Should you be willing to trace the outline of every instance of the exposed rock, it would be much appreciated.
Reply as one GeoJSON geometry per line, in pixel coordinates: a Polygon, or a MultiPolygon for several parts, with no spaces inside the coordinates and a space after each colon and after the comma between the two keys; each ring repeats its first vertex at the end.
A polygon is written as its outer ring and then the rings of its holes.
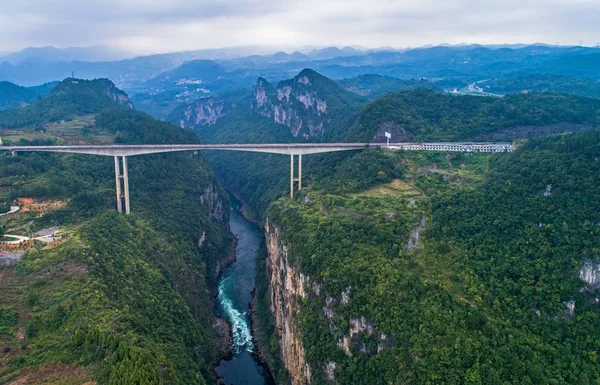
{"type": "Polygon", "coordinates": [[[127,94],[123,91],[119,89],[110,81],[104,82],[106,95],[111,99],[120,105],[133,109],[134,107],[133,103],[130,100],[127,94]]]}
{"type": "Polygon", "coordinates": [[[255,95],[256,105],[258,109],[267,106],[270,102],[267,93],[267,89],[268,83],[265,79],[259,77],[256,87],[254,97],[255,95]]]}
{"type": "Polygon", "coordinates": [[[199,240],[199,244],[198,242],[199,247],[202,247],[204,244],[206,240],[206,231],[203,231],[201,238],[199,240]]]}
{"type": "Polygon", "coordinates": [[[340,303],[346,305],[344,304],[348,304],[350,299],[351,286],[349,286],[342,292],[341,297],[340,303]]]}
{"type": "Polygon", "coordinates": [[[426,227],[426,221],[425,216],[423,216],[420,221],[419,225],[411,231],[410,239],[406,245],[406,249],[409,250],[415,249],[419,247],[420,234],[422,230],[426,227]]]}
{"type": "Polygon", "coordinates": [[[340,347],[344,352],[347,356],[352,356],[351,349],[349,337],[345,336],[340,340],[338,342],[338,347],[340,347]]]}
{"type": "Polygon", "coordinates": [[[180,128],[192,128],[207,125],[214,125],[219,119],[225,115],[225,105],[223,101],[211,97],[209,98],[201,99],[187,106],[183,111],[183,115],[179,121],[180,128]]]}
{"type": "Polygon", "coordinates": [[[331,319],[335,316],[335,312],[332,308],[332,304],[336,302],[334,298],[330,297],[327,297],[325,302],[325,306],[323,308],[323,312],[325,316],[329,319],[331,319]]]}
{"type": "Polygon", "coordinates": [[[206,204],[209,214],[209,218],[213,219],[224,220],[223,213],[223,201],[221,200],[218,187],[213,183],[211,183],[205,188],[204,193],[200,196],[200,200],[202,204],[206,204]]]}
{"type": "Polygon", "coordinates": [[[580,279],[584,281],[587,285],[588,290],[600,289],[600,261],[595,261],[589,260],[585,261],[579,273],[580,279]]]}
{"type": "Polygon", "coordinates": [[[0,252],[0,267],[4,267],[11,266],[19,262],[26,253],[26,251],[16,251],[12,252],[0,252]]]}
{"type": "Polygon", "coordinates": [[[545,196],[550,196],[552,193],[552,185],[550,184],[549,183],[546,187],[546,188],[542,195],[545,196]]]}
{"type": "Polygon", "coordinates": [[[392,136],[391,142],[414,142],[414,136],[410,133],[405,130],[403,126],[394,122],[387,121],[389,122],[382,122],[373,138],[373,143],[386,143],[387,139],[385,136],[385,132],[389,132],[392,136]]]}
{"type": "Polygon", "coordinates": [[[368,322],[364,316],[360,316],[362,318],[350,319],[350,336],[351,338],[361,333],[365,332],[369,335],[373,335],[374,326],[372,323],[368,322]]]}
{"type": "Polygon", "coordinates": [[[326,364],[324,368],[324,372],[325,378],[328,382],[336,384],[337,382],[335,378],[335,371],[337,368],[337,364],[334,362],[330,362],[326,364]]]}
{"type": "MultiPolygon", "coordinates": [[[[365,354],[369,353],[367,346],[361,339],[361,334],[365,334],[370,337],[376,333],[376,327],[363,316],[359,318],[352,318],[349,320],[350,326],[349,334],[342,337],[342,339],[338,340],[338,345],[344,352],[348,356],[352,356],[354,352],[365,354]]],[[[392,340],[386,335],[382,333],[379,337],[382,342],[378,346],[378,353],[382,351],[387,347],[393,344],[392,340]]]]}
{"type": "Polygon", "coordinates": [[[573,317],[575,313],[575,302],[572,300],[571,300],[564,302],[564,303],[566,307],[567,314],[569,317],[573,317]]]}
{"type": "Polygon", "coordinates": [[[272,118],[274,122],[289,127],[293,136],[307,138],[323,136],[324,123],[329,121],[327,116],[328,112],[327,102],[321,99],[313,89],[309,77],[305,75],[299,75],[292,82],[288,81],[280,82],[276,89],[272,87],[265,79],[259,78],[255,87],[254,96],[251,109],[263,117],[272,118]]]}
{"type": "Polygon", "coordinates": [[[266,270],[269,283],[269,299],[270,309],[275,318],[276,332],[280,340],[280,352],[281,358],[290,375],[292,385],[298,385],[311,384],[311,372],[310,367],[305,358],[305,352],[302,342],[301,331],[297,322],[299,318],[300,307],[299,298],[306,299],[309,279],[298,271],[291,263],[287,248],[282,242],[280,228],[267,219],[265,226],[266,243],[268,252],[268,257],[266,261],[266,270]]]}
{"type": "Polygon", "coordinates": [[[296,78],[297,83],[298,83],[306,85],[310,85],[311,84],[310,79],[306,76],[300,76],[296,78]]]}
{"type": "Polygon", "coordinates": [[[219,343],[218,348],[220,355],[224,357],[231,355],[233,352],[233,347],[231,333],[231,328],[229,324],[226,320],[217,317],[215,318],[214,329],[216,330],[219,343]]]}
{"type": "Polygon", "coordinates": [[[312,285],[313,292],[317,295],[315,296],[320,296],[321,288],[321,284],[319,284],[316,282],[315,281],[312,285]]]}

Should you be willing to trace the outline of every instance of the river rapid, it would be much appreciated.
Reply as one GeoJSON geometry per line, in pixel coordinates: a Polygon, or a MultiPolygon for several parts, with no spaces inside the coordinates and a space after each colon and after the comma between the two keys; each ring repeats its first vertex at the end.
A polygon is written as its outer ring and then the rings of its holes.
{"type": "Polygon", "coordinates": [[[234,204],[230,219],[230,229],[238,240],[236,251],[236,262],[223,271],[218,281],[218,315],[226,320],[231,326],[234,355],[226,360],[222,360],[216,370],[222,382],[227,385],[275,385],[272,377],[264,365],[259,362],[254,353],[255,348],[250,325],[249,307],[255,282],[257,252],[262,240],[262,234],[259,228],[245,219],[241,214],[239,206],[234,204]]]}

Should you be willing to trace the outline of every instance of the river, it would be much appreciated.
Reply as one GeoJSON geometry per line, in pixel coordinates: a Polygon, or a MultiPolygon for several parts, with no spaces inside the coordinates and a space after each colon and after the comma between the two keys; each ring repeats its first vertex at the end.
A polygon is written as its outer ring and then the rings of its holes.
{"type": "Polygon", "coordinates": [[[254,353],[254,344],[250,324],[249,307],[255,282],[257,251],[262,240],[262,234],[259,228],[245,219],[240,213],[239,206],[234,203],[234,207],[231,213],[230,226],[231,230],[238,239],[236,252],[237,261],[222,272],[218,285],[219,295],[218,294],[219,315],[228,321],[231,326],[234,355],[226,360],[222,360],[216,370],[225,385],[273,385],[274,381],[268,371],[256,358],[254,353]]]}

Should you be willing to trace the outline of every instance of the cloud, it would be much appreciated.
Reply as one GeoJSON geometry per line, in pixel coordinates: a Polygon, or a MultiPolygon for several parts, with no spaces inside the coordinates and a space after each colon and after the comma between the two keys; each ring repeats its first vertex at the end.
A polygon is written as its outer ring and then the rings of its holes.
{"type": "Polygon", "coordinates": [[[101,0],[20,0],[0,0],[0,51],[20,49],[27,46],[82,46],[98,44],[114,45],[137,53],[160,52],[229,46],[256,45],[290,48],[307,45],[335,45],[392,46],[401,47],[445,43],[493,43],[542,42],[568,44],[576,44],[581,40],[590,45],[595,45],[600,35],[600,26],[596,16],[600,14],[600,2],[585,0],[491,0],[486,1],[472,0],[283,0],[275,1],[253,0],[101,0]]]}

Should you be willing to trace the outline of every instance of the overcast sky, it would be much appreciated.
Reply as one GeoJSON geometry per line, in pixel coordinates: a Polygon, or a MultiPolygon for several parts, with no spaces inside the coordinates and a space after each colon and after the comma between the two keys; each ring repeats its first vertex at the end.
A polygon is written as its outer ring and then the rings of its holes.
{"type": "Polygon", "coordinates": [[[308,0],[212,0],[0,0],[0,51],[16,51],[28,46],[86,46],[100,44],[111,45],[136,53],[151,53],[219,47],[257,45],[288,49],[302,46],[355,45],[370,47],[390,46],[399,48],[444,43],[479,43],[490,44],[543,42],[547,43],[596,45],[600,38],[600,0],[308,0]]]}

